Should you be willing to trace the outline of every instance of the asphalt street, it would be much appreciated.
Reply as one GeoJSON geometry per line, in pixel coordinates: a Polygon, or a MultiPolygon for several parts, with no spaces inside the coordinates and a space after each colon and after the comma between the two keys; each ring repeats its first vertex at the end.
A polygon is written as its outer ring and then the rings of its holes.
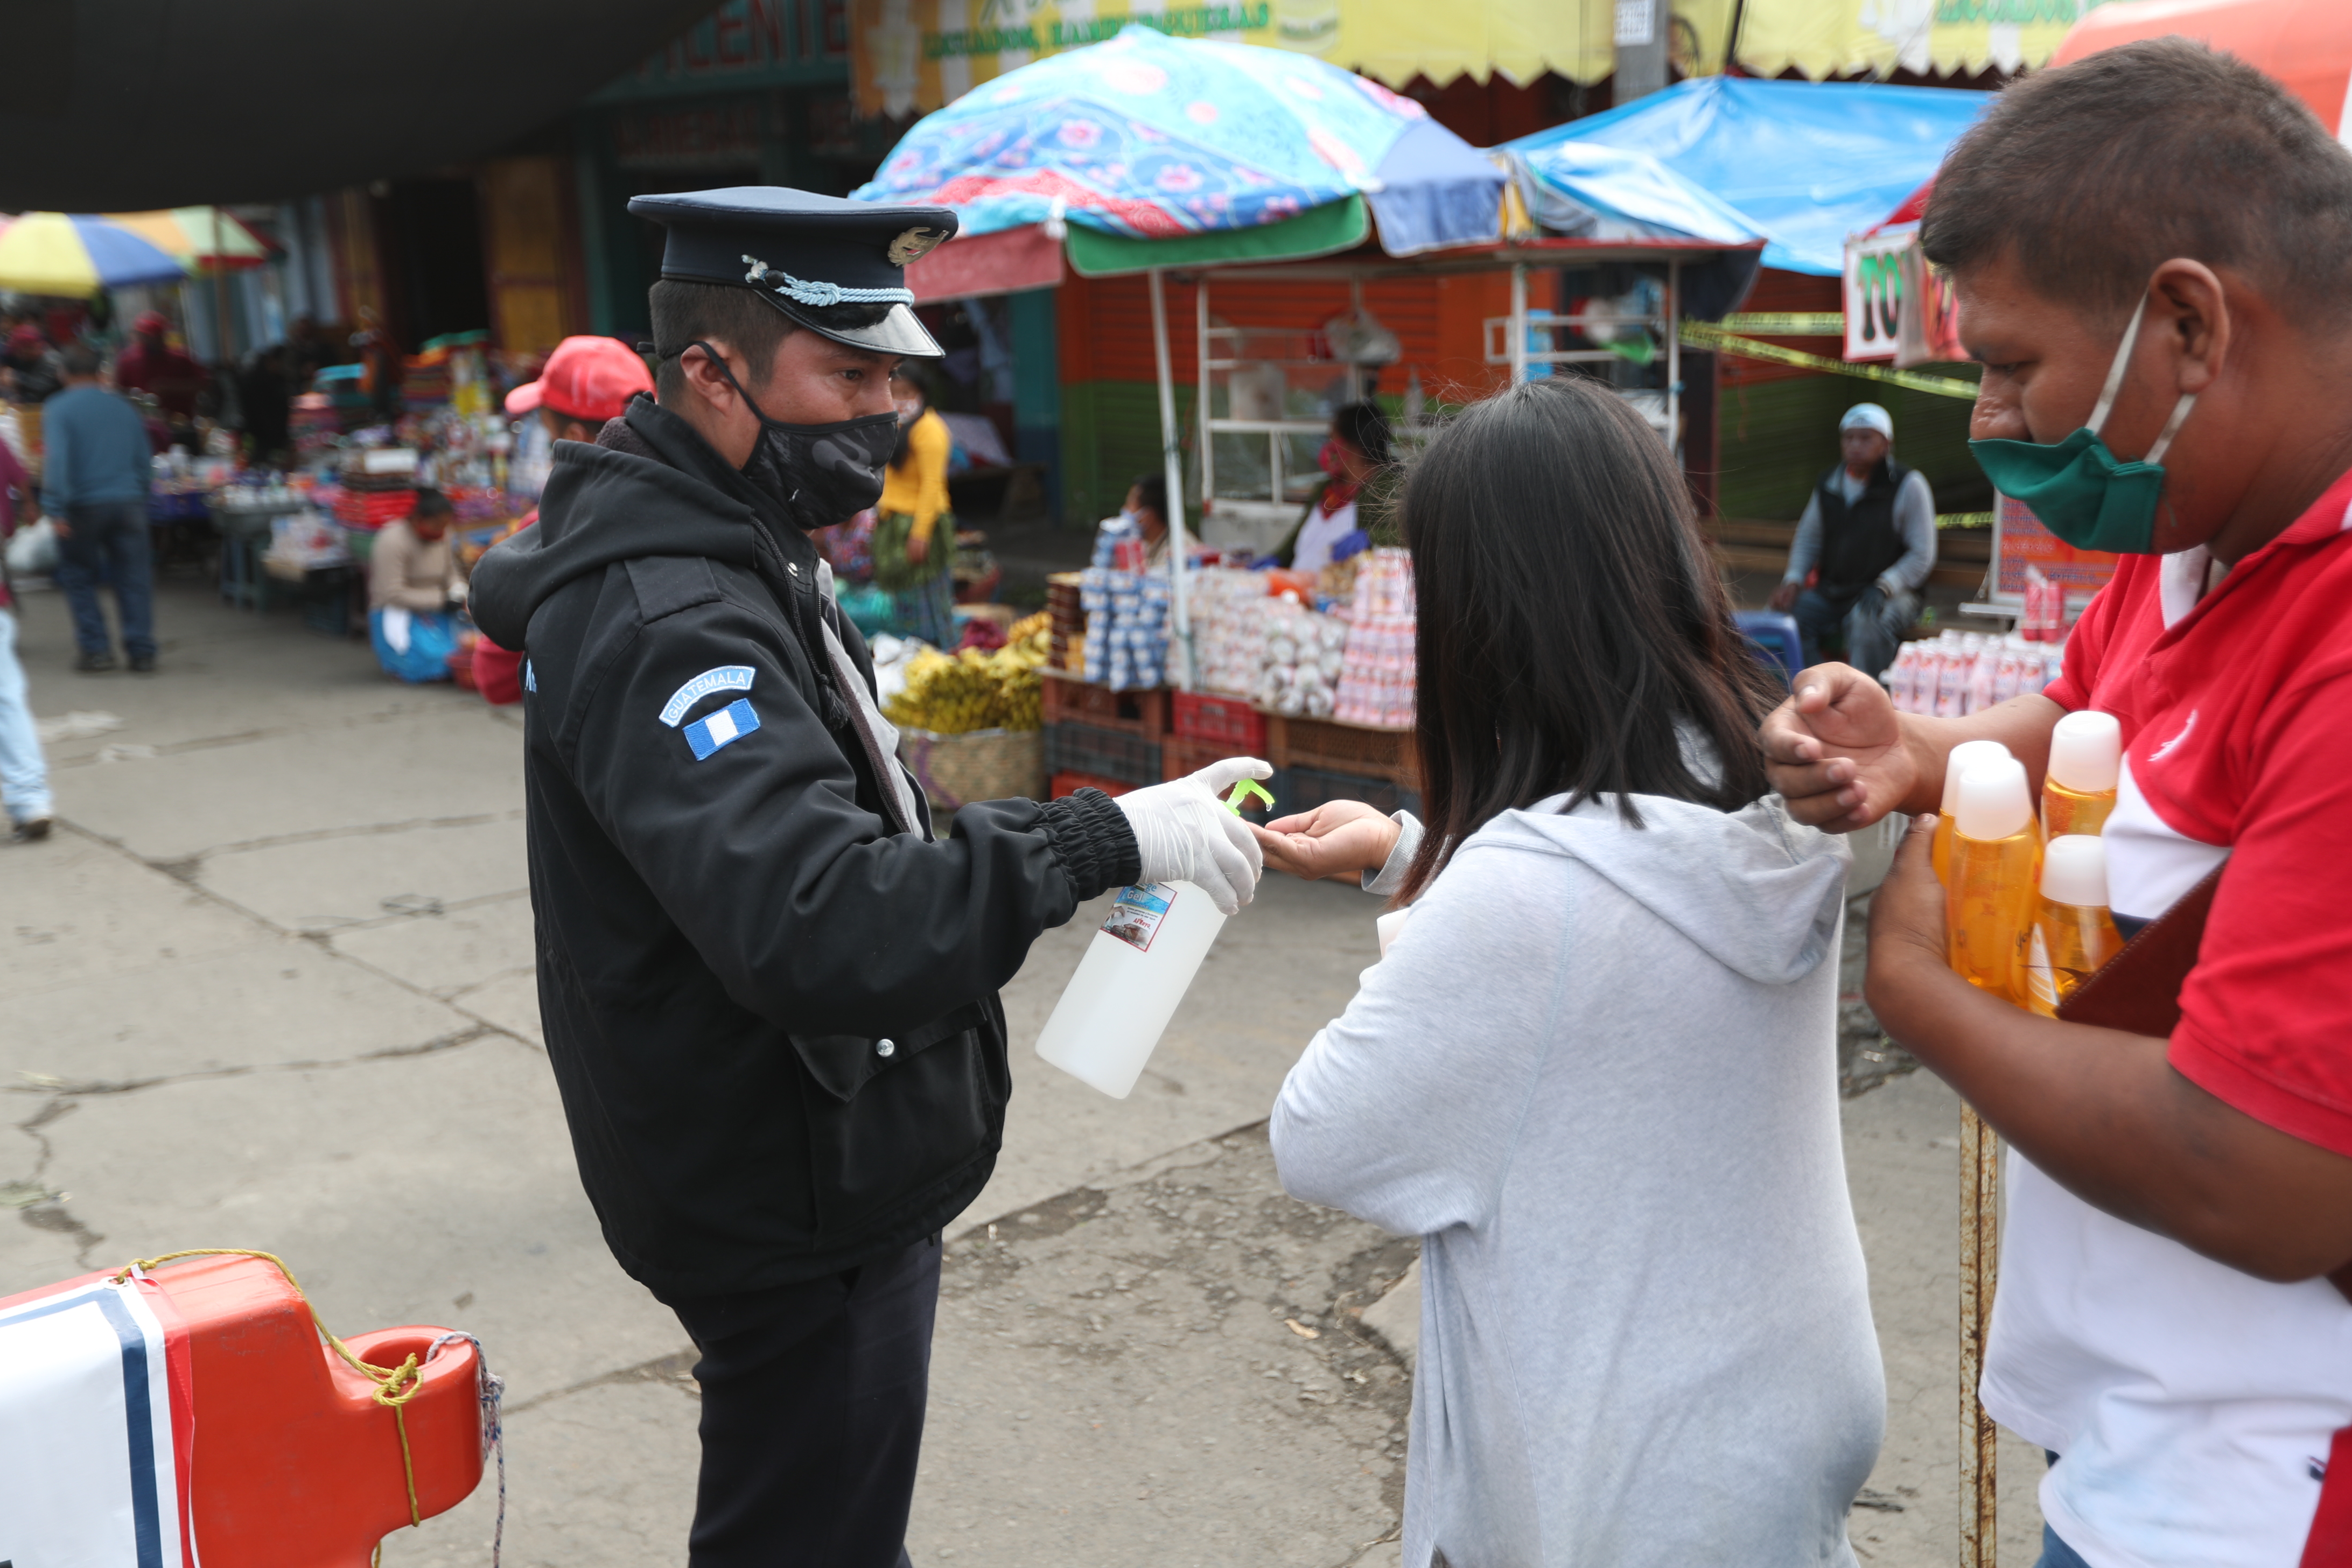
{"type": "MultiPolygon", "coordinates": [[[[77,677],[58,595],[25,594],[22,642],[37,713],[62,732],[51,748],[61,826],[50,842],[0,853],[0,1295],[183,1247],[247,1247],[285,1256],[338,1332],[423,1322],[474,1332],[508,1384],[507,1563],[585,1568],[682,1562],[696,1463],[694,1359],[677,1322],[613,1264],[580,1187],[537,1022],[516,717],[455,689],[402,688],[380,675],[367,648],[217,605],[205,584],[180,576],[159,592],[160,674],[77,677]]],[[[1044,939],[1007,992],[1017,1082],[1003,1157],[990,1187],[949,1233],[927,1447],[909,1544],[916,1563],[1111,1568],[1262,1563],[1316,1568],[1394,1563],[1411,1375],[1414,1244],[1280,1193],[1262,1125],[1286,1069],[1374,959],[1373,903],[1348,888],[1274,879],[1222,937],[1131,1100],[1112,1102],[1028,1054],[1100,911],[1044,939]]],[[[1846,1145],[1891,1392],[1888,1443],[1851,1526],[1863,1562],[1927,1568],[1956,1558],[1957,1100],[1877,1042],[1858,1015],[1847,1040],[1846,1145]]],[[[387,1565],[485,1563],[498,1501],[488,1484],[456,1511],[386,1540],[387,1565]]],[[[2002,1562],[2023,1568],[2037,1550],[2039,1454],[2011,1440],[2002,1453],[2002,1562]]]]}

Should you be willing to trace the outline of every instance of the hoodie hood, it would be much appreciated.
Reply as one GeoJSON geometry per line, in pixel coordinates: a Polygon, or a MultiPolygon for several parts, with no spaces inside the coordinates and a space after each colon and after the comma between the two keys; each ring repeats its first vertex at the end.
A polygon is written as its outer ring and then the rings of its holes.
{"type": "Polygon", "coordinates": [[[763,531],[775,538],[759,509],[757,490],[725,464],[685,421],[641,395],[621,416],[608,423],[596,444],[558,441],[537,522],[498,544],[478,562],[470,578],[469,605],[478,627],[502,648],[521,651],[531,615],[567,583],[622,561],[646,557],[700,557],[749,566],[757,562],[763,531]]]}
{"type": "Polygon", "coordinates": [[[1733,814],[1665,796],[1633,795],[1644,826],[1633,828],[1618,814],[1616,796],[1596,797],[1562,815],[1564,795],[1496,816],[1470,841],[1579,859],[1734,971],[1759,984],[1784,984],[1804,978],[1828,957],[1836,933],[1851,851],[1843,839],[1796,823],[1779,796],[1769,795],[1733,814]]]}

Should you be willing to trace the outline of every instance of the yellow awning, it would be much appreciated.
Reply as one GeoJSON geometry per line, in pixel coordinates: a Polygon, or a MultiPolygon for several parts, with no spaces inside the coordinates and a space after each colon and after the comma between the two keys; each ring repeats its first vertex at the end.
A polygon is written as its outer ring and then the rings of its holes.
{"type": "Polygon", "coordinates": [[[1897,69],[1941,74],[2029,68],[2046,64],[2071,26],[2103,0],[1748,0],[1740,24],[1738,56],[1743,68],[1759,76],[1774,77],[1792,67],[1811,79],[1865,72],[1884,77],[1897,69]]]}
{"type": "MultiPolygon", "coordinates": [[[[1044,0],[1024,10],[1003,0],[852,0],[852,69],[859,113],[899,118],[938,108],[977,85],[1040,56],[1103,40],[1134,19],[1178,36],[1211,37],[1295,50],[1355,70],[1398,89],[1422,77],[1442,87],[1466,74],[1482,83],[1496,73],[1518,86],[1532,83],[1549,70],[1587,85],[1612,72],[1615,0],[1236,0],[1222,4],[1172,4],[1159,12],[1130,14],[1128,0],[1099,0],[1082,16],[1064,14],[1058,0],[1044,0]]],[[[1733,0],[1677,0],[1672,44],[1676,65],[1686,75],[1719,71],[1733,0]]]]}

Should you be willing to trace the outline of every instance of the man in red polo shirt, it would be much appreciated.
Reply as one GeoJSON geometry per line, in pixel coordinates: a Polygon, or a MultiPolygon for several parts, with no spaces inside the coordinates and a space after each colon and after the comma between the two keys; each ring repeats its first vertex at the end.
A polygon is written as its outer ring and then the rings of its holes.
{"type": "Polygon", "coordinates": [[[1897,716],[1874,681],[1839,665],[1807,671],[1765,729],[1775,784],[1801,819],[1845,831],[1897,810],[1923,814],[1874,907],[1868,997],[1886,1030],[1961,1092],[2010,1143],[2009,1213],[1982,1396],[1997,1420],[2059,1457],[2041,1488],[2048,1568],[2280,1568],[2352,1562],[2352,1303],[2326,1278],[2352,1261],[2352,154],[2276,82],[2200,45],[2171,39],[2126,45],[2012,86],[1947,159],[1923,226],[1925,251],[1954,279],[1964,341],[1985,367],[1971,434],[1989,472],[2063,536],[2126,555],[2073,634],[2060,682],[1963,721],[1897,716]],[[1950,746],[1967,738],[2000,740],[2038,775],[2056,718],[2081,707],[2115,714],[2126,748],[2119,802],[2105,831],[2113,908],[2124,925],[2158,918],[2217,866],[2224,867],[2169,1039],[2036,1017],[1963,982],[1945,965],[1943,896],[1925,852],[1950,746]]]}

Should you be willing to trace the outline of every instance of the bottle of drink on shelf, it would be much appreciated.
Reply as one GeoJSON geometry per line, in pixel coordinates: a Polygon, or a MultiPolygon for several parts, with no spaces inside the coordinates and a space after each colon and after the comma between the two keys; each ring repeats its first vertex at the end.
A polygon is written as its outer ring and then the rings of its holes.
{"type": "Polygon", "coordinates": [[[2022,1000],[2021,971],[2034,904],[2041,841],[2034,826],[2032,799],[2023,765],[2011,758],[1976,763],[1960,776],[1947,879],[1948,961],[1953,970],[1974,985],[2011,1001],[2022,1000]]]}
{"type": "Polygon", "coordinates": [[[1947,758],[1940,810],[1932,845],[1933,866],[1939,879],[1949,884],[1948,868],[1949,853],[1961,775],[1972,766],[1989,761],[2010,760],[2011,754],[2003,744],[1990,741],[1969,741],[1954,746],[1947,758]]]}
{"type": "Polygon", "coordinates": [[[2044,852],[2039,893],[2024,972],[2026,1002],[2032,1011],[2049,1017],[2074,989],[2117,953],[2125,943],[2109,910],[2103,840],[2084,834],[2052,837],[2044,852]]]}
{"type": "Polygon", "coordinates": [[[2121,753],[2120,725],[2113,715],[2084,709],[2062,717],[2053,729],[2050,761],[2042,793],[2042,819],[2046,834],[2053,838],[2073,835],[2099,835],[2117,799],[2121,753]]]}

